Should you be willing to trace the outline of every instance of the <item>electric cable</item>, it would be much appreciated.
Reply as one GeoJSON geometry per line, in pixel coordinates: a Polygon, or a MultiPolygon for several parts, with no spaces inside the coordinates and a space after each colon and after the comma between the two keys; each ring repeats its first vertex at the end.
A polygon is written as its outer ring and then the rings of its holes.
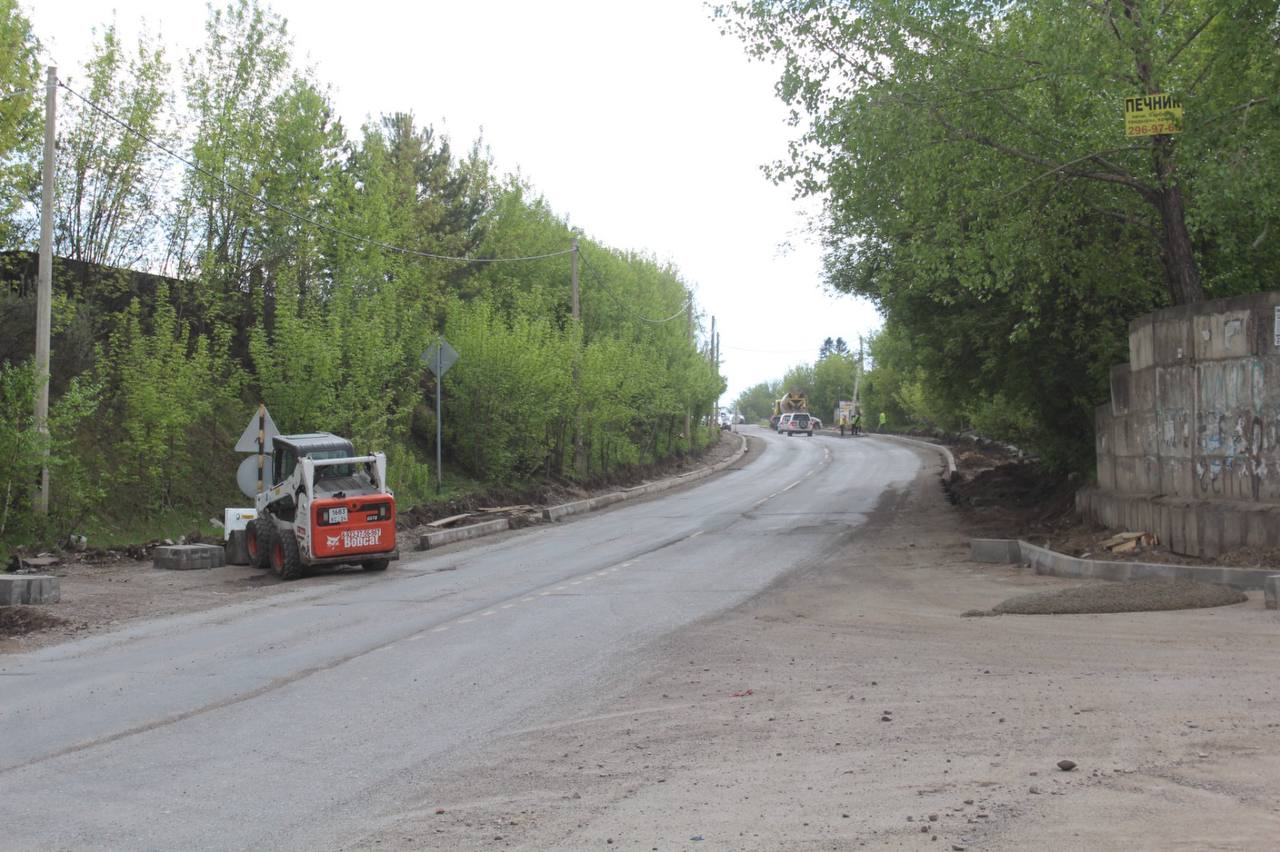
{"type": "Polygon", "coordinates": [[[685,315],[687,309],[693,299],[692,293],[689,293],[685,301],[678,310],[669,316],[661,319],[655,319],[644,316],[635,311],[635,309],[623,302],[613,291],[598,272],[589,264],[584,253],[579,250],[579,256],[582,261],[584,269],[590,272],[594,279],[610,296],[620,307],[629,312],[637,319],[652,324],[664,324],[685,315]]]}

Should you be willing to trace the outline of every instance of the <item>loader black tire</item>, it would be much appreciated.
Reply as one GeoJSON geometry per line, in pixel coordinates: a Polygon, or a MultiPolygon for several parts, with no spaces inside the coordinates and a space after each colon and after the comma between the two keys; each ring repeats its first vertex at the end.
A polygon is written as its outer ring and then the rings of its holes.
{"type": "Polygon", "coordinates": [[[248,554],[250,566],[259,570],[267,570],[269,566],[270,534],[273,527],[269,519],[254,519],[249,521],[246,527],[245,543],[248,554]]]}
{"type": "Polygon", "coordinates": [[[372,560],[363,562],[361,567],[364,571],[371,572],[377,572],[384,571],[389,567],[390,559],[380,559],[378,560],[372,560]]]}
{"type": "Polygon", "coordinates": [[[304,573],[296,537],[291,530],[283,532],[277,529],[273,531],[270,541],[270,561],[272,570],[282,580],[287,581],[300,578],[304,573]]]}

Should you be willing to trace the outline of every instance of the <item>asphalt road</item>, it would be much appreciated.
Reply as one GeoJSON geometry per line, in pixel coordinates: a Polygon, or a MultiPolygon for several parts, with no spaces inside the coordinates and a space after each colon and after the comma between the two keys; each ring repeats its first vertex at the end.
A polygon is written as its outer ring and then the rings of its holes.
{"type": "Polygon", "coordinates": [[[391,821],[431,778],[462,767],[490,741],[505,734],[576,717],[601,683],[643,662],[657,639],[685,625],[735,607],[782,576],[839,547],[886,491],[912,481],[928,455],[882,438],[787,437],[748,427],[766,448],[725,473],[685,489],[551,526],[526,530],[435,553],[408,555],[382,576],[355,575],[246,604],[162,619],[0,661],[0,849],[322,849],[346,846],[391,821]]]}

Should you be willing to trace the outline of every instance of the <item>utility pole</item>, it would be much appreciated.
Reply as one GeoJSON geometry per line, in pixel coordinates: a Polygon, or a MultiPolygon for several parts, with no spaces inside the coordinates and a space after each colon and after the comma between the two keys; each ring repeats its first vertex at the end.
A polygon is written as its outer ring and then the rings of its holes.
{"type": "Polygon", "coordinates": [[[35,359],[38,387],[35,408],[35,424],[42,443],[42,453],[40,488],[34,506],[36,514],[47,515],[49,506],[49,464],[48,421],[51,323],[53,202],[57,73],[55,67],[47,67],[46,93],[46,121],[42,171],[41,219],[38,267],[36,344],[35,359]]]}
{"type": "MultiPolygon", "coordinates": [[[[713,363],[714,368],[713,373],[717,381],[718,386],[720,359],[720,335],[718,331],[715,337],[715,351],[713,363]]],[[[713,426],[718,428],[719,424],[719,390],[717,392],[714,409],[713,426]]]]}
{"type": "MultiPolygon", "coordinates": [[[[696,345],[696,335],[693,322],[693,300],[691,294],[688,294],[686,306],[686,311],[687,329],[691,346],[696,345]]],[[[684,427],[683,438],[686,443],[686,449],[691,447],[691,414],[688,408],[686,408],[684,423],[684,427]]]]}
{"type": "Polygon", "coordinates": [[[576,320],[580,319],[579,273],[579,241],[575,236],[572,241],[571,252],[571,307],[572,317],[576,320]]]}
{"type": "MultiPolygon", "coordinates": [[[[711,331],[708,343],[709,349],[709,356],[713,370],[713,376],[715,372],[717,362],[716,345],[717,336],[716,325],[716,318],[712,315],[711,331]]],[[[711,415],[711,426],[716,426],[717,416],[716,407],[718,403],[718,399],[714,400],[711,415]]]]}
{"type": "Polygon", "coordinates": [[[863,371],[863,337],[859,333],[858,340],[859,344],[857,364],[855,372],[855,377],[853,395],[854,412],[860,412],[859,388],[861,375],[863,371]]]}
{"type": "MultiPolygon", "coordinates": [[[[571,250],[571,315],[576,324],[580,324],[579,241],[576,236],[572,239],[571,250]]],[[[582,437],[583,423],[580,401],[575,401],[575,418],[573,438],[573,463],[575,472],[581,475],[586,474],[586,461],[582,437]]],[[[580,389],[580,362],[581,346],[575,351],[572,375],[575,397],[580,389]]]]}

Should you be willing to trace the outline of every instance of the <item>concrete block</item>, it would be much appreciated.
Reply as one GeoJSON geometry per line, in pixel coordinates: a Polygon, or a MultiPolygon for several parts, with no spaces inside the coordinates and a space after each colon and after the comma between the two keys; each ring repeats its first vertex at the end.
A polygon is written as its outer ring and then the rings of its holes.
{"type": "Polygon", "coordinates": [[[1194,393],[1196,372],[1194,367],[1187,365],[1157,367],[1155,371],[1156,381],[1156,407],[1162,411],[1190,411],[1195,405],[1194,393]]]}
{"type": "Polygon", "coordinates": [[[153,553],[153,566],[158,569],[173,570],[194,570],[209,569],[225,565],[225,554],[223,548],[215,545],[197,544],[175,545],[157,547],[153,553]]]}
{"type": "Polygon", "coordinates": [[[1158,438],[1157,448],[1162,457],[1186,459],[1190,459],[1194,448],[1192,430],[1193,417],[1190,409],[1165,409],[1156,411],[1158,438]]]}
{"type": "Polygon", "coordinates": [[[1277,520],[1274,513],[1264,510],[1255,510],[1245,513],[1245,544],[1249,547],[1259,549],[1273,548],[1280,544],[1277,540],[1277,520]]]}
{"type": "Polygon", "coordinates": [[[1129,363],[1135,371],[1154,366],[1154,316],[1150,314],[1133,320],[1130,324],[1129,337],[1129,363]]]}
{"type": "Polygon", "coordinates": [[[1116,486],[1115,469],[1115,458],[1109,455],[1099,455],[1097,459],[1097,478],[1099,487],[1108,490],[1115,490],[1116,486]]]}
{"type": "Polygon", "coordinates": [[[598,509],[626,499],[629,495],[624,492],[614,492],[600,496],[544,508],[543,513],[543,519],[550,521],[555,521],[570,516],[598,509]]]}
{"type": "Polygon", "coordinates": [[[419,549],[424,550],[443,546],[450,543],[498,533],[509,529],[509,521],[505,517],[489,521],[448,529],[423,534],[420,538],[419,549]]]}
{"type": "Polygon", "coordinates": [[[1110,382],[1111,412],[1113,416],[1120,416],[1126,414],[1130,409],[1130,376],[1131,372],[1129,364],[1114,365],[1110,370],[1110,382]]]}
{"type": "Polygon", "coordinates": [[[1096,407],[1094,416],[1095,426],[1095,447],[1099,455],[1113,452],[1113,442],[1111,434],[1113,427],[1114,414],[1110,402],[1096,407]]]}
{"type": "Polygon", "coordinates": [[[1159,492],[1169,497],[1177,497],[1188,498],[1194,495],[1194,485],[1193,466],[1189,459],[1173,458],[1161,458],[1160,487],[1159,492]]]}
{"type": "Polygon", "coordinates": [[[1019,540],[1001,539],[970,539],[970,559],[975,562],[994,563],[1016,563],[1021,561],[1021,549],[1019,540]]]}
{"type": "Polygon", "coordinates": [[[1129,415],[1130,431],[1129,440],[1135,455],[1155,458],[1159,452],[1159,442],[1160,432],[1159,421],[1153,408],[1140,411],[1135,411],[1129,415]]]}
{"type": "Polygon", "coordinates": [[[60,601],[60,588],[58,578],[46,575],[0,575],[0,606],[55,603],[60,601]]]}
{"type": "Polygon", "coordinates": [[[1154,414],[1156,407],[1157,373],[1155,367],[1142,370],[1130,370],[1130,387],[1129,412],[1133,414],[1137,413],[1154,414]]]}
{"type": "Polygon", "coordinates": [[[244,529],[238,529],[230,532],[224,546],[224,559],[226,564],[235,565],[246,565],[250,563],[246,537],[248,532],[244,529]]]}
{"type": "Polygon", "coordinates": [[[1185,319],[1155,316],[1153,320],[1153,344],[1154,348],[1153,361],[1158,366],[1174,366],[1189,362],[1193,354],[1191,343],[1191,329],[1185,319]]]}
{"type": "Polygon", "coordinates": [[[1273,610],[1280,609],[1280,574],[1273,574],[1266,577],[1264,584],[1264,604],[1266,609],[1273,610]]]}
{"type": "Polygon", "coordinates": [[[1120,494],[1145,494],[1150,492],[1148,476],[1145,461],[1134,456],[1118,456],[1115,460],[1115,491],[1120,494]]]}

